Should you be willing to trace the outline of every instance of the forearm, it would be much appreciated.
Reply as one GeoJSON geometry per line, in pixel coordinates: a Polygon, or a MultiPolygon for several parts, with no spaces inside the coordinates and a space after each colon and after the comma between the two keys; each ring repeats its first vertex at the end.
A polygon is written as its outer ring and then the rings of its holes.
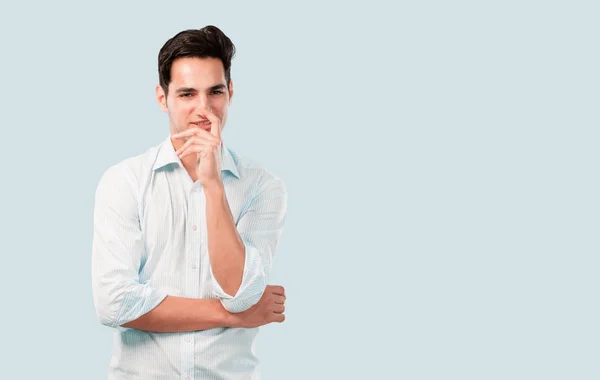
{"type": "Polygon", "coordinates": [[[234,296],[237,292],[242,282],[245,260],[245,248],[242,240],[237,231],[233,217],[228,204],[222,184],[216,186],[205,188],[206,204],[206,214],[208,238],[208,245],[209,257],[213,275],[223,290],[229,295],[234,296]]]}
{"type": "Polygon", "coordinates": [[[223,307],[219,300],[215,299],[196,299],[171,296],[167,296],[159,305],[147,313],[136,319],[123,325],[125,327],[156,332],[179,332],[203,330],[220,327],[232,327],[235,321],[231,314],[223,307]]]}

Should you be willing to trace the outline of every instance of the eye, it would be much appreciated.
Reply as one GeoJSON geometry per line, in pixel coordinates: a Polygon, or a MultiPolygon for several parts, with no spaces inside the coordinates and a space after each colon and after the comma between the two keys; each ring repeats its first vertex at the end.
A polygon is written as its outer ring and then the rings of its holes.
{"type": "Polygon", "coordinates": [[[222,90],[215,90],[211,92],[213,93],[211,94],[216,95],[220,95],[224,93],[222,90]]]}
{"type": "Polygon", "coordinates": [[[193,95],[190,93],[182,93],[184,94],[180,94],[179,97],[190,97],[193,95]]]}

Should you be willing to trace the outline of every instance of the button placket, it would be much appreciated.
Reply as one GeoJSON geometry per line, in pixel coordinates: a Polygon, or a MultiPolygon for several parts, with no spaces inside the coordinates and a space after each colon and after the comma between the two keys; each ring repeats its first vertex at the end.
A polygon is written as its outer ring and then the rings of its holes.
{"type": "Polygon", "coordinates": [[[188,273],[190,281],[186,282],[190,285],[189,293],[191,297],[200,297],[200,280],[197,269],[199,265],[200,254],[198,226],[200,207],[199,203],[201,195],[197,190],[193,189],[190,195],[188,206],[188,224],[189,228],[186,240],[189,241],[189,250],[186,252],[188,273]]]}
{"type": "MultiPolygon", "coordinates": [[[[188,297],[199,298],[199,287],[200,279],[196,269],[198,265],[199,253],[197,235],[199,200],[197,191],[193,186],[188,198],[187,221],[186,219],[185,237],[186,245],[185,260],[185,290],[188,297]]],[[[182,346],[183,362],[182,375],[185,374],[185,379],[193,379],[195,357],[194,359],[194,347],[195,343],[194,338],[195,332],[185,332],[182,337],[183,341],[181,342],[182,346]]]]}

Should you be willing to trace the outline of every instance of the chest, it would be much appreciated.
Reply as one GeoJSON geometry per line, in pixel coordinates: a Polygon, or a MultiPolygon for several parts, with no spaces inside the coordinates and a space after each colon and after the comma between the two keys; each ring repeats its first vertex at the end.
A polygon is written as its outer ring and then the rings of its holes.
{"type": "MultiPolygon", "coordinates": [[[[140,212],[140,225],[144,242],[144,250],[142,260],[142,265],[147,262],[157,264],[161,262],[169,268],[174,268],[188,256],[202,253],[207,241],[207,223],[206,214],[207,200],[202,187],[199,182],[193,182],[185,171],[158,173],[152,179],[143,193],[140,212]]],[[[223,178],[226,199],[234,221],[237,224],[250,200],[250,189],[244,187],[242,182],[228,176],[223,178]]]]}

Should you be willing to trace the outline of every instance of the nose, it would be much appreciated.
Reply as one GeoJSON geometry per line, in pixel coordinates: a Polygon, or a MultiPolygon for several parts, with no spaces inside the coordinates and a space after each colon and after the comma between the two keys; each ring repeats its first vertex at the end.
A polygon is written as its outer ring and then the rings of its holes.
{"type": "Polygon", "coordinates": [[[207,108],[209,104],[208,103],[208,98],[206,94],[201,94],[198,98],[199,100],[197,106],[198,110],[199,109],[207,108]]]}

